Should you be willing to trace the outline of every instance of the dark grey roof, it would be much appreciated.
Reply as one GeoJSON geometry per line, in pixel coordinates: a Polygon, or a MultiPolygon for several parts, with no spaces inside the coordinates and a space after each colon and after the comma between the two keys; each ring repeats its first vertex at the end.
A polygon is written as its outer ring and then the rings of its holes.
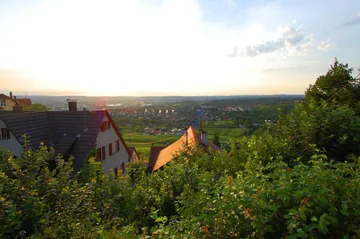
{"type": "Polygon", "coordinates": [[[77,170],[82,167],[83,162],[87,155],[96,143],[96,138],[102,121],[106,115],[106,111],[102,110],[103,111],[75,111],[77,112],[64,111],[32,112],[13,113],[13,112],[0,111],[0,117],[19,141],[22,142],[23,136],[25,133],[29,135],[30,145],[33,149],[37,148],[41,142],[48,146],[53,146],[55,150],[56,154],[66,157],[72,155],[75,157],[74,166],[77,170]]]}

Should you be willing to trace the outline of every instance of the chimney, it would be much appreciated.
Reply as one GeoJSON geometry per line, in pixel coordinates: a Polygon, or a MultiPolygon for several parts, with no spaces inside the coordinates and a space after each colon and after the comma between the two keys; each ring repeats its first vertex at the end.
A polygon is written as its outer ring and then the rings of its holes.
{"type": "Polygon", "coordinates": [[[13,95],[11,91],[9,94],[9,95],[11,99],[13,99],[13,95]]]}
{"type": "Polygon", "coordinates": [[[13,98],[16,100],[16,96],[14,94],[13,98]]]}
{"type": "Polygon", "coordinates": [[[19,113],[23,112],[23,107],[17,104],[14,106],[13,107],[13,112],[15,113],[19,113]]]}
{"type": "Polygon", "coordinates": [[[201,140],[204,145],[208,146],[208,141],[207,132],[206,131],[202,131],[201,134],[201,140]]]}
{"type": "Polygon", "coordinates": [[[69,111],[73,111],[71,112],[77,111],[77,99],[67,99],[69,111]]]}

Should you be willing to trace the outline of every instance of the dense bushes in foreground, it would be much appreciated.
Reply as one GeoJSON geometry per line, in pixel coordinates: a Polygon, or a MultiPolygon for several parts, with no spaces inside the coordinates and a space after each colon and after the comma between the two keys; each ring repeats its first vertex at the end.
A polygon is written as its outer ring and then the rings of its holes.
{"type": "Polygon", "coordinates": [[[232,172],[230,165],[216,163],[231,157],[222,153],[212,156],[197,152],[191,152],[192,160],[183,160],[190,157],[186,152],[163,170],[147,176],[141,168],[134,167],[132,174],[136,177],[108,177],[102,174],[101,166],[92,161],[86,167],[86,176],[74,177],[71,165],[60,160],[56,169],[51,173],[46,166],[52,152],[43,146],[36,152],[26,152],[20,160],[1,154],[0,190],[0,237],[7,238],[31,237],[38,238],[95,238],[99,236],[105,238],[144,238],[148,236],[156,238],[277,238],[281,237],[290,238],[302,237],[323,238],[338,238],[360,236],[358,226],[360,222],[360,180],[359,165],[355,162],[346,163],[329,161],[324,154],[313,155],[311,160],[305,164],[300,162],[291,168],[278,157],[265,165],[253,160],[243,162],[234,156],[232,162],[242,166],[242,171],[232,172]],[[220,171],[217,167],[226,166],[220,171]]]}
{"type": "Polygon", "coordinates": [[[346,94],[329,102],[332,98],[321,89],[324,80],[343,77],[343,68],[348,66],[338,64],[332,68],[310,92],[306,103],[299,103],[287,116],[280,113],[278,123],[264,126],[262,135],[239,138],[233,142],[231,151],[209,154],[204,153],[200,147],[186,150],[163,169],[153,174],[146,174],[144,169],[138,165],[129,165],[128,175],[124,177],[105,176],[100,164],[90,160],[80,172],[74,173],[71,163],[58,159],[55,169],[49,170],[54,151],[42,146],[35,152],[26,149],[20,159],[13,158],[10,153],[0,149],[0,238],[278,238],[360,238],[360,122],[357,91],[359,84],[352,77],[342,78],[353,83],[346,94]]]}

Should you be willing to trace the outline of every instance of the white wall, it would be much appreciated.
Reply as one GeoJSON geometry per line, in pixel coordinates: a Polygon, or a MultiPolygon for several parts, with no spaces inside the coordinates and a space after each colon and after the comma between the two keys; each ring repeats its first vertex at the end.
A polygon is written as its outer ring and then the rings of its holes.
{"type": "MultiPolygon", "coordinates": [[[[16,157],[20,157],[22,152],[23,152],[23,148],[22,146],[11,132],[10,130],[10,139],[1,139],[0,137],[0,145],[4,148],[11,151],[16,157]]],[[[0,129],[3,128],[8,128],[2,120],[0,120],[0,129]]],[[[1,134],[1,130],[0,132],[1,134]]]]}
{"type": "MultiPolygon", "coordinates": [[[[124,163],[125,167],[125,172],[123,173],[126,173],[126,168],[128,160],[129,157],[124,145],[122,143],[120,139],[116,133],[112,125],[111,124],[111,128],[106,130],[103,132],[99,131],[96,142],[96,148],[100,148],[105,145],[106,151],[106,159],[102,161],[102,165],[105,173],[109,173],[111,169],[113,171],[117,166],[119,173],[121,169],[121,164],[124,163]],[[119,152],[115,152],[117,148],[113,146],[113,154],[111,157],[109,154],[109,144],[115,142],[116,140],[120,140],[120,150],[119,152]]],[[[108,121],[107,115],[103,120],[104,121],[108,121]]]]}

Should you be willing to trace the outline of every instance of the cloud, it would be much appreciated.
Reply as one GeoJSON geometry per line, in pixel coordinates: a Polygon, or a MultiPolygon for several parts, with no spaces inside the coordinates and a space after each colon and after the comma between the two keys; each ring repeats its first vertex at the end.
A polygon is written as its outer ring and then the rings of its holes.
{"type": "Polygon", "coordinates": [[[275,67],[262,69],[262,72],[273,72],[286,71],[290,71],[303,70],[311,68],[308,66],[291,66],[289,67],[275,67]]]}
{"type": "Polygon", "coordinates": [[[306,34],[303,27],[301,25],[296,28],[289,26],[287,26],[280,28],[280,32],[278,33],[279,37],[277,39],[265,42],[265,43],[254,45],[250,45],[246,46],[244,54],[245,56],[254,57],[263,54],[278,52],[281,52],[284,56],[297,55],[305,53],[311,47],[313,43],[314,38],[312,34],[306,34]]]}
{"type": "Polygon", "coordinates": [[[343,27],[344,25],[344,27],[351,26],[358,24],[360,24],[360,11],[358,11],[357,16],[355,18],[344,23],[343,27]]]}
{"type": "Polygon", "coordinates": [[[331,39],[326,39],[328,40],[321,41],[318,46],[318,50],[322,50],[324,51],[334,46],[335,45],[331,43],[330,40],[331,39]]]}

